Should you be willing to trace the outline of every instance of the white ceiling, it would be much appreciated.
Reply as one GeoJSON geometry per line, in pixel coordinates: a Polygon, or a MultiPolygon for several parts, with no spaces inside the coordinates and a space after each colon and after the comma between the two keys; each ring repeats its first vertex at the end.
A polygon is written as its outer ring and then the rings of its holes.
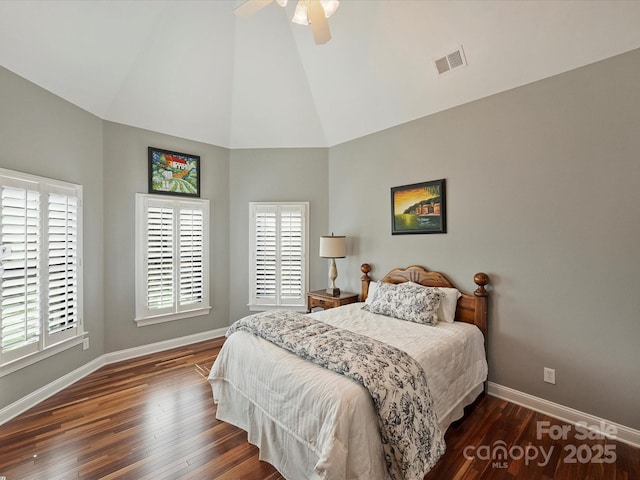
{"type": "Polygon", "coordinates": [[[230,148],[289,147],[323,147],[330,146],[640,47],[640,1],[464,1],[344,0],[329,21],[333,39],[325,45],[315,46],[309,28],[290,23],[295,0],[284,9],[274,2],[248,19],[237,19],[233,13],[237,0],[189,1],[28,1],[1,0],[0,5],[0,65],[104,119],[230,148]],[[438,77],[432,61],[463,45],[469,65],[438,77]]]}

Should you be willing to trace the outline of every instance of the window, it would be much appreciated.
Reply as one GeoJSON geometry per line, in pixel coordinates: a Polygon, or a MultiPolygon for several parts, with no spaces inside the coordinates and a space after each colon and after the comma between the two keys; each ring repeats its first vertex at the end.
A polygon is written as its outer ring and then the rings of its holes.
{"type": "Polygon", "coordinates": [[[249,306],[251,310],[266,310],[272,308],[289,308],[304,311],[308,279],[307,265],[308,261],[308,203],[264,203],[250,202],[250,301],[249,306]]]}
{"type": "Polygon", "coordinates": [[[0,377],[82,342],[82,246],[81,242],[82,222],[82,187],[64,182],[0,169],[0,240],[2,247],[0,254],[0,377]]]}
{"type": "Polygon", "coordinates": [[[207,314],[211,308],[209,304],[208,245],[209,219],[209,200],[177,200],[155,195],[136,194],[136,323],[141,326],[207,314]]]}

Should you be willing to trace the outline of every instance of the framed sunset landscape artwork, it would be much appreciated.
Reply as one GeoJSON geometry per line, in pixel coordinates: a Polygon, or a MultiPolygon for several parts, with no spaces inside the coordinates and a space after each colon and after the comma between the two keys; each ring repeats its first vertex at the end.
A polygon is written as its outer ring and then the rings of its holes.
{"type": "Polygon", "coordinates": [[[403,234],[413,234],[446,233],[446,216],[445,179],[436,180],[391,188],[392,230],[392,235],[403,234]]]}
{"type": "Polygon", "coordinates": [[[187,154],[152,147],[148,147],[148,160],[149,164],[148,181],[149,193],[196,197],[200,197],[200,156],[187,154]]]}

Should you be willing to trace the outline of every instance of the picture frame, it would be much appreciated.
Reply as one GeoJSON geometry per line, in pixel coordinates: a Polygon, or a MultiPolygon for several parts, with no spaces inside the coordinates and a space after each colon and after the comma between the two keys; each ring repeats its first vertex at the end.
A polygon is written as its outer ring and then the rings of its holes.
{"type": "Polygon", "coordinates": [[[392,235],[447,233],[446,202],[446,179],[440,179],[431,181],[400,186],[391,188],[391,215],[392,235]]]}
{"type": "Polygon", "coordinates": [[[188,154],[152,147],[148,147],[148,193],[192,197],[200,198],[200,157],[196,155],[188,154]]]}

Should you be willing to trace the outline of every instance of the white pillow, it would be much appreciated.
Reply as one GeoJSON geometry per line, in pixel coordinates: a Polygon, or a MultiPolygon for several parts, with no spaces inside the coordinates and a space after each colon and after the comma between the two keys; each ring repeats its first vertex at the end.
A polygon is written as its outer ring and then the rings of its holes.
{"type": "MultiPolygon", "coordinates": [[[[454,322],[458,299],[461,297],[461,293],[455,288],[443,287],[436,287],[443,293],[438,311],[438,317],[439,321],[451,323],[454,322]]],[[[414,282],[406,282],[399,285],[416,286],[424,286],[414,282]]]]}
{"type": "Polygon", "coordinates": [[[370,305],[377,292],[379,282],[375,281],[377,282],[370,282],[369,285],[368,294],[366,300],[365,299],[365,304],[370,305]]]}
{"type": "Polygon", "coordinates": [[[444,293],[443,297],[442,297],[440,306],[439,317],[442,321],[450,323],[454,322],[458,300],[462,295],[458,290],[454,288],[444,287],[437,287],[440,291],[444,293]]]}

